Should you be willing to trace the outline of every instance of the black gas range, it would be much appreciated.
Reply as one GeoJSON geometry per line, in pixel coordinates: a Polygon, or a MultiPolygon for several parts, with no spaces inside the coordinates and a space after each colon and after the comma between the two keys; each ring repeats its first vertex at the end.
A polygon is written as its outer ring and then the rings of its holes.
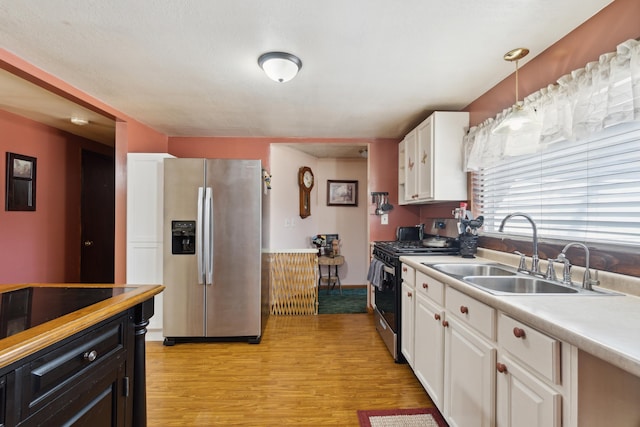
{"type": "Polygon", "coordinates": [[[457,238],[442,238],[436,235],[425,235],[422,240],[400,241],[383,241],[375,242],[373,252],[373,262],[381,262],[382,271],[380,280],[373,283],[375,290],[375,307],[374,314],[376,318],[376,327],[387,347],[397,363],[404,363],[405,360],[401,352],[401,296],[402,278],[400,256],[428,256],[459,255],[459,242],[457,238]]]}

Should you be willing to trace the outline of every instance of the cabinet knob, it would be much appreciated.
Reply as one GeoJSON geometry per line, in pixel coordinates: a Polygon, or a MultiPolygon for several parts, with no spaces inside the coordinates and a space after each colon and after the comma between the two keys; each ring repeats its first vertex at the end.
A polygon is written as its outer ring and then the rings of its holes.
{"type": "Polygon", "coordinates": [[[429,286],[428,283],[422,283],[423,290],[424,289],[428,289],[429,286]]]}
{"type": "Polygon", "coordinates": [[[408,271],[406,267],[403,267],[402,271],[405,272],[407,272],[408,271]]]}
{"type": "Polygon", "coordinates": [[[460,312],[463,314],[468,314],[468,307],[464,306],[460,306],[460,312]]]}
{"type": "Polygon", "coordinates": [[[445,320],[443,322],[442,320],[442,325],[443,327],[447,327],[449,326],[449,322],[445,320]]]}
{"type": "Polygon", "coordinates": [[[84,240],[84,245],[85,247],[89,247],[93,245],[94,243],[94,242],[90,240],[86,240],[85,242],[84,240]]]}
{"type": "Polygon", "coordinates": [[[525,338],[526,334],[524,330],[520,328],[514,326],[513,333],[516,338],[525,338]]]}
{"type": "Polygon", "coordinates": [[[412,292],[407,292],[407,296],[411,298],[412,296],[412,292]]]}
{"type": "Polygon", "coordinates": [[[507,368],[505,364],[499,362],[497,363],[496,364],[496,368],[499,373],[505,373],[507,372],[507,368]]]}
{"type": "Polygon", "coordinates": [[[98,354],[96,350],[93,350],[89,352],[85,352],[83,355],[84,360],[91,362],[92,362],[97,359],[98,354]]]}
{"type": "Polygon", "coordinates": [[[434,316],[435,320],[440,320],[441,318],[440,314],[437,314],[437,312],[434,316]]]}

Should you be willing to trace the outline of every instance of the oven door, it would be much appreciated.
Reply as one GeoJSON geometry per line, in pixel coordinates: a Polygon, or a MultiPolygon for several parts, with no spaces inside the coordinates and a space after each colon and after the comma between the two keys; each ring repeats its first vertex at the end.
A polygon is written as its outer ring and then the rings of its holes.
{"type": "Polygon", "coordinates": [[[396,333],[398,332],[398,324],[397,319],[398,311],[397,296],[398,288],[395,269],[385,264],[383,275],[382,286],[375,288],[375,302],[376,308],[389,327],[396,333]]]}
{"type": "Polygon", "coordinates": [[[395,268],[385,263],[383,271],[383,278],[381,287],[375,287],[375,306],[374,315],[376,328],[396,363],[403,363],[403,358],[400,351],[400,337],[398,333],[399,327],[399,301],[400,297],[399,293],[399,278],[400,280],[399,268],[395,268]]]}

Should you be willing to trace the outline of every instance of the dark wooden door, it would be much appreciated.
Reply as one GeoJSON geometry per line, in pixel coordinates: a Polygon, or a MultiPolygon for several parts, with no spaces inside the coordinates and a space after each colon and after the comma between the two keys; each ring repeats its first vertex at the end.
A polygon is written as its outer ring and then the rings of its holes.
{"type": "Polygon", "coordinates": [[[83,150],[82,155],[81,223],[81,270],[80,279],[82,283],[114,283],[115,213],[115,165],[113,157],[105,156],[94,152],[83,150]]]}

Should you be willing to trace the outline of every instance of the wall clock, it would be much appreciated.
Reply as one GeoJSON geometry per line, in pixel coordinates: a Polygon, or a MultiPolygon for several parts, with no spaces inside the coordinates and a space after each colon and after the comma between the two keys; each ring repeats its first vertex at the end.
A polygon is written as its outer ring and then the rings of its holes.
{"type": "Polygon", "coordinates": [[[312,189],[314,185],[314,176],[312,170],[308,167],[304,166],[299,169],[298,177],[299,191],[299,203],[300,217],[305,218],[311,215],[310,202],[310,194],[312,189]]]}

